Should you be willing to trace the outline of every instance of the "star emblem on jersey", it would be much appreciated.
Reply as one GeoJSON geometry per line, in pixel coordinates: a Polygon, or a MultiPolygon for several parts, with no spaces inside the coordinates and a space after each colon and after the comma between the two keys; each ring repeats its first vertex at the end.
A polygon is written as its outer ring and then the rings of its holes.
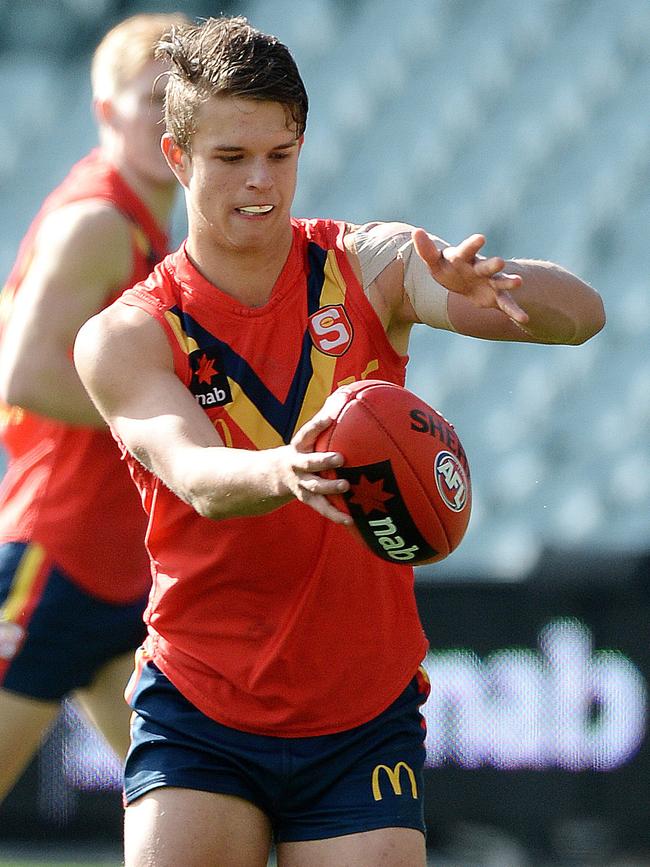
{"type": "Polygon", "coordinates": [[[386,502],[394,497],[393,493],[386,492],[384,489],[384,482],[381,478],[376,481],[371,481],[362,474],[357,484],[351,484],[351,495],[347,501],[360,506],[366,516],[374,511],[387,512],[386,502]]]}
{"type": "Polygon", "coordinates": [[[199,405],[206,409],[217,408],[232,402],[232,397],[229,380],[226,374],[218,371],[223,370],[220,346],[207,344],[198,348],[189,354],[188,359],[190,368],[192,373],[189,388],[199,405]]]}
{"type": "Polygon", "coordinates": [[[213,360],[208,358],[204,353],[198,361],[198,366],[196,371],[196,375],[198,382],[206,383],[210,383],[217,372],[214,366],[213,360]]]}

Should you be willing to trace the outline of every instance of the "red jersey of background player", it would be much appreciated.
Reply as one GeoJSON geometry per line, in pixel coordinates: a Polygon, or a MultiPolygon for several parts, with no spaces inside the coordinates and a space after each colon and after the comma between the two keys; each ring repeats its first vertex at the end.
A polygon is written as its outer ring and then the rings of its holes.
{"type": "MultiPolygon", "coordinates": [[[[108,431],[69,425],[0,403],[0,434],[9,462],[0,486],[0,542],[39,542],[53,559],[81,588],[108,602],[127,603],[143,597],[150,585],[150,571],[143,543],[147,520],[117,448],[108,431]]],[[[38,229],[46,214],[69,203],[87,199],[108,200],[132,223],[133,270],[129,279],[106,303],[110,303],[126,288],[145,278],[152,268],[168,251],[168,240],[145,205],[98,150],[94,150],[76,165],[61,184],[44,202],[21,245],[16,262],[0,297],[0,337],[8,322],[12,302],[28,270],[38,229]]]]}
{"type": "MultiPolygon", "coordinates": [[[[145,652],[193,704],[213,719],[245,731],[286,736],[310,736],[348,729],[375,717],[401,693],[415,673],[427,647],[416,608],[411,569],[381,561],[347,531],[295,500],[266,515],[213,521],[199,516],[129,455],[129,463],[151,517],[147,540],[154,571],[154,587],[146,617],[150,631],[145,652]]],[[[268,301],[263,307],[247,308],[208,282],[193,266],[183,248],[165,259],[145,282],[125,293],[118,302],[138,306],[157,318],[166,331],[174,356],[175,371],[213,422],[227,447],[265,449],[288,443],[296,430],[319,410],[329,394],[344,383],[369,377],[404,384],[406,359],[396,354],[349,264],[341,242],[345,224],[321,220],[293,220],[293,247],[268,301]]]]}

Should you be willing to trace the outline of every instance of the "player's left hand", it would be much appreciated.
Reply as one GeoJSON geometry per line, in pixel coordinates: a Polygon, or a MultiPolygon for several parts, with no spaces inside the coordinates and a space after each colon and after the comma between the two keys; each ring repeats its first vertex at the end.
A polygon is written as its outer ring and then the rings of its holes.
{"type": "Polygon", "coordinates": [[[502,273],[506,261],[500,257],[479,257],[478,253],[485,243],[485,236],[478,234],[471,235],[456,246],[449,246],[440,251],[424,229],[415,229],[412,234],[415,250],[428,266],[432,277],[449,291],[463,296],[479,307],[499,309],[517,323],[527,324],[529,317],[513,298],[510,291],[521,286],[522,280],[519,275],[510,275],[502,273]]]}

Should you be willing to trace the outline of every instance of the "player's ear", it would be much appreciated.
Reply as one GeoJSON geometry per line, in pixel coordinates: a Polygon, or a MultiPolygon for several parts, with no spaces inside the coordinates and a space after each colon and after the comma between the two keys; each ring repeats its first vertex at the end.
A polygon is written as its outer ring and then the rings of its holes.
{"type": "Polygon", "coordinates": [[[97,122],[101,125],[109,125],[111,122],[113,114],[113,107],[111,101],[108,99],[95,99],[93,102],[93,108],[97,122]]]}
{"type": "Polygon", "coordinates": [[[187,186],[191,175],[191,158],[179,144],[178,144],[170,133],[166,132],[161,136],[161,149],[170,168],[183,186],[187,186]]]}

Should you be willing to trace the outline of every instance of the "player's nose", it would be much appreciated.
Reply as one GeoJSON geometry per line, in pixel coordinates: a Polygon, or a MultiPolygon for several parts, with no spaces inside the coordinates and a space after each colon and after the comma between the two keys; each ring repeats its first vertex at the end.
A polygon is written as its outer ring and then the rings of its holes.
{"type": "Polygon", "coordinates": [[[272,174],[265,160],[259,160],[252,163],[248,175],[246,184],[249,189],[268,190],[273,186],[273,179],[272,174]]]}

